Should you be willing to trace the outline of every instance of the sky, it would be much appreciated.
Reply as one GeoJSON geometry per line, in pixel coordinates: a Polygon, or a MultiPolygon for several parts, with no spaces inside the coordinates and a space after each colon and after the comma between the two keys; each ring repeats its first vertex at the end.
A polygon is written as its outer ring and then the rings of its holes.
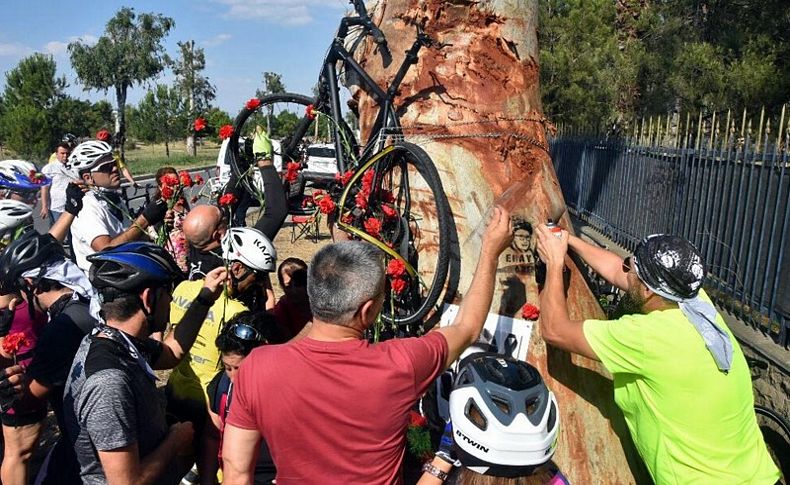
{"type": "MultiPolygon", "coordinates": [[[[216,88],[215,105],[225,110],[233,117],[262,84],[263,71],[281,73],[287,91],[310,95],[317,80],[321,62],[342,17],[350,6],[346,0],[154,0],[118,2],[106,1],[40,0],[5,0],[0,24],[0,91],[5,88],[6,74],[23,58],[37,52],[52,55],[57,64],[58,74],[65,76],[68,84],[67,93],[72,96],[93,101],[106,99],[115,107],[114,92],[84,91],[71,67],[66,47],[69,42],[77,40],[93,44],[103,33],[106,22],[123,6],[133,7],[136,12],[158,13],[173,18],[175,25],[164,42],[165,50],[174,58],[177,54],[177,42],[191,40],[204,49],[207,65],[204,73],[216,88]]],[[[148,88],[144,85],[132,87],[126,102],[136,104],[148,88]]],[[[155,82],[172,83],[173,74],[166,70],[155,82]]]]}

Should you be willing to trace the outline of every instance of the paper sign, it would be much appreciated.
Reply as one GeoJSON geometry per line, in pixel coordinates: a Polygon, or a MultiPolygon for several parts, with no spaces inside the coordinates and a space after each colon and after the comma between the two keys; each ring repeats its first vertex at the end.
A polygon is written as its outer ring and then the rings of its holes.
{"type": "MultiPolygon", "coordinates": [[[[521,361],[526,361],[533,325],[531,321],[504,316],[493,313],[489,313],[484,324],[484,328],[478,341],[462,353],[459,361],[471,353],[482,351],[496,351],[502,354],[508,354],[521,361]],[[497,348],[488,348],[493,345],[497,348]]],[[[439,326],[447,326],[452,323],[459,311],[459,305],[445,304],[439,326]]],[[[456,361],[453,367],[457,365],[456,361]]]]}

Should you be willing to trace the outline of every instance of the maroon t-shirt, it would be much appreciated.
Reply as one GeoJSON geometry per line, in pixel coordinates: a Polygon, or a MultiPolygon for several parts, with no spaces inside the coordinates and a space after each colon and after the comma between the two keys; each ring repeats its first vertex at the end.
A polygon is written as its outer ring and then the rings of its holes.
{"type": "Polygon", "coordinates": [[[258,347],[244,361],[237,376],[234,400],[227,422],[235,427],[259,431],[268,443],[277,468],[277,485],[295,483],[339,483],[402,484],[401,467],[405,450],[405,439],[410,409],[431,383],[443,371],[448,352],[447,340],[437,331],[420,338],[398,339],[375,344],[362,340],[339,342],[322,342],[306,338],[289,344],[258,347]]]}

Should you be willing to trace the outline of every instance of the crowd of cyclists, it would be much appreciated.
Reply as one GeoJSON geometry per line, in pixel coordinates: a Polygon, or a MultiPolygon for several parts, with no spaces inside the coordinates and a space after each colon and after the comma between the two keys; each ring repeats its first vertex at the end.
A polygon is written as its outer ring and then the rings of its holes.
{"type": "MultiPolygon", "coordinates": [[[[559,443],[561,405],[534,366],[491,351],[475,353],[456,363],[462,352],[478,339],[492,300],[499,256],[511,243],[513,228],[508,211],[496,206],[483,238],[473,277],[453,323],[417,338],[368,343],[365,331],[374,324],[385,297],[385,260],[374,246],[358,241],[335,242],[321,249],[309,264],[297,258],[277,258],[289,249],[272,244],[287,215],[286,195],[269,153],[256,154],[265,189],[266,211],[252,227],[231,227],[232,207],[212,201],[191,208],[187,200],[165,201],[165,177],[179,174],[168,166],[156,172],[157,194],[138,214],[125,214],[119,192],[120,170],[110,144],[96,138],[57,146],[55,159],[42,171],[28,161],[0,160],[0,333],[3,374],[0,381],[4,451],[0,478],[3,484],[60,483],[401,483],[409,412],[449,366],[456,370],[443,394],[449,414],[433,460],[424,464],[419,482],[564,484],[569,482],[551,459],[559,443]],[[30,467],[50,410],[57,420],[58,439],[38,471],[30,467]],[[40,215],[52,216],[49,232],[41,234],[33,226],[33,212],[42,197],[40,215]],[[270,274],[275,273],[283,296],[276,300],[270,274]],[[161,386],[159,370],[173,369],[161,386]]],[[[539,252],[549,267],[543,313],[560,323],[544,329],[546,340],[558,347],[603,361],[618,380],[613,347],[585,321],[586,338],[558,328],[568,317],[560,312],[561,265],[569,236],[558,237],[539,226],[539,252]]],[[[741,483],[772,483],[779,477],[761,455],[734,462],[754,468],[741,483]]],[[[725,344],[707,346],[724,369],[719,379],[740,371],[741,350],[725,344]]],[[[684,483],[683,477],[666,478],[667,463],[652,463],[650,448],[639,449],[658,483],[684,483]]],[[[649,256],[639,252],[641,274],[626,272],[610,277],[626,288],[646,279],[649,256]]],[[[582,255],[586,251],[581,242],[570,241],[582,255]]],[[[630,429],[638,447],[640,430],[630,429]]]]}

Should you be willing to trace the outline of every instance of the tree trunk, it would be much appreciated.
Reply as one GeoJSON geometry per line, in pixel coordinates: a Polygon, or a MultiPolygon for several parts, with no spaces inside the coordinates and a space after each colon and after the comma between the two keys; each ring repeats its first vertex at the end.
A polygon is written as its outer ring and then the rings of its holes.
{"type": "Polygon", "coordinates": [[[125,160],[125,135],[126,129],[125,110],[125,106],[127,94],[127,86],[116,86],[116,100],[118,112],[116,131],[119,135],[118,136],[120,141],[119,152],[122,160],[125,160]]]}
{"type": "Polygon", "coordinates": [[[168,140],[165,140],[166,157],[168,158],[170,157],[170,153],[168,140]]]}
{"type": "Polygon", "coordinates": [[[186,149],[187,153],[191,155],[192,157],[196,157],[196,148],[195,137],[191,134],[187,136],[186,141],[186,149]]]}
{"type": "MultiPolygon", "coordinates": [[[[564,212],[564,202],[547,148],[547,129],[554,129],[543,117],[540,100],[537,34],[537,0],[500,1],[379,0],[372,17],[385,33],[393,59],[385,68],[381,55],[370,38],[355,56],[381,87],[388,84],[415,38],[416,24],[424,22],[427,34],[445,45],[440,49],[423,49],[401,85],[396,105],[401,107],[405,138],[422,146],[429,153],[441,175],[457,226],[461,265],[460,290],[468,288],[480,248],[480,233],[488,209],[498,202],[506,205],[527,231],[528,249],[519,255],[516,249],[502,256],[494,302],[495,313],[521,318],[520,309],[525,302],[540,305],[534,265],[523,264],[536,258],[532,227],[564,212]]],[[[600,363],[566,353],[545,344],[537,323],[532,332],[528,360],[539,368],[559,402],[561,413],[561,434],[555,461],[573,483],[628,483],[645,481],[646,471],[631,442],[622,414],[613,401],[613,383],[600,363]]],[[[568,295],[571,319],[603,318],[602,310],[571,260],[568,295]]],[[[357,91],[363,140],[367,138],[378,109],[371,97],[357,91]]],[[[559,224],[566,229],[571,225],[566,213],[559,224]]]]}

